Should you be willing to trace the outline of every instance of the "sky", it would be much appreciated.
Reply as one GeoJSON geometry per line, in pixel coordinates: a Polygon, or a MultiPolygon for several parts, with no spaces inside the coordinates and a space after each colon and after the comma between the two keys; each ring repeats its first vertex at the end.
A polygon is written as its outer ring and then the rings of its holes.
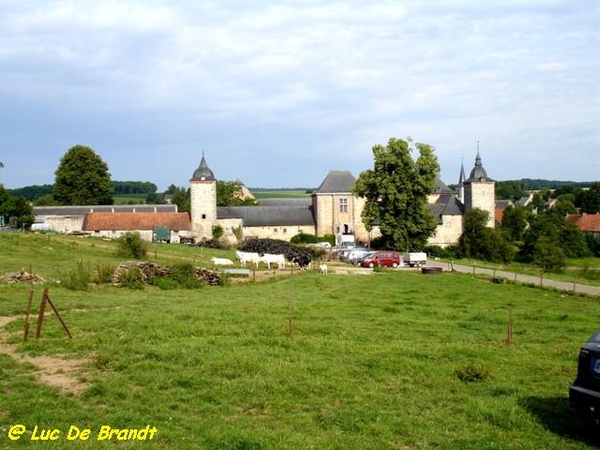
{"type": "Polygon", "coordinates": [[[373,166],[372,146],[386,143],[393,136],[433,145],[441,167],[440,177],[448,184],[457,183],[461,162],[469,176],[478,148],[488,176],[498,181],[531,178],[568,181],[600,181],[600,3],[596,0],[413,0],[399,1],[249,0],[213,1],[104,0],[100,2],[65,0],[0,0],[0,162],[0,183],[10,189],[39,184],[52,184],[61,158],[74,145],[87,145],[107,163],[113,181],[151,181],[162,191],[172,184],[186,188],[203,154],[218,180],[239,180],[250,187],[278,188],[317,187],[330,170],[349,170],[356,176],[373,166]]]}

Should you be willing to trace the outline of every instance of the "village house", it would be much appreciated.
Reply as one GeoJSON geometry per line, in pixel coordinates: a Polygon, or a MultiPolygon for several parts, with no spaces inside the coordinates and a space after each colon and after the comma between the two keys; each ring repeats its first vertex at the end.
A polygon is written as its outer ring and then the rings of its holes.
{"type": "MultiPolygon", "coordinates": [[[[146,205],[34,207],[34,213],[37,224],[45,224],[45,228],[64,233],[72,233],[114,238],[128,232],[138,232],[144,240],[161,240],[174,243],[192,239],[196,241],[212,238],[213,227],[220,225],[224,231],[224,237],[234,244],[239,240],[251,238],[273,238],[287,240],[300,233],[313,234],[318,236],[333,235],[339,240],[350,235],[353,240],[367,243],[377,235],[377,229],[369,231],[362,221],[361,215],[366,201],[351,194],[356,178],[347,170],[331,170],[310,197],[297,199],[264,199],[256,206],[237,206],[217,207],[216,179],[203,154],[200,163],[190,179],[191,214],[178,212],[176,205],[146,205]]],[[[473,168],[468,179],[461,164],[457,191],[452,190],[437,177],[435,189],[428,197],[428,207],[438,224],[435,234],[430,239],[429,244],[444,246],[455,244],[462,233],[464,214],[469,208],[480,208],[488,212],[490,218],[488,226],[493,227],[495,222],[494,180],[487,176],[478,150],[473,168]]]]}

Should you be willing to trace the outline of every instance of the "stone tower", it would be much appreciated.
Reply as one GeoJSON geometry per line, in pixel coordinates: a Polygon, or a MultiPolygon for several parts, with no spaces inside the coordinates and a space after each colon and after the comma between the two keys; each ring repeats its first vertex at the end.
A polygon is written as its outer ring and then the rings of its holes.
{"type": "Polygon", "coordinates": [[[488,212],[488,227],[494,228],[495,224],[495,181],[487,176],[486,172],[482,165],[480,154],[478,149],[474,168],[472,170],[468,179],[464,180],[464,204],[466,209],[478,208],[488,212]]]}
{"type": "Polygon", "coordinates": [[[191,220],[193,237],[197,240],[205,238],[208,239],[212,238],[212,228],[217,222],[217,197],[216,180],[212,171],[207,164],[203,153],[199,167],[195,171],[190,181],[191,209],[191,220]]]}

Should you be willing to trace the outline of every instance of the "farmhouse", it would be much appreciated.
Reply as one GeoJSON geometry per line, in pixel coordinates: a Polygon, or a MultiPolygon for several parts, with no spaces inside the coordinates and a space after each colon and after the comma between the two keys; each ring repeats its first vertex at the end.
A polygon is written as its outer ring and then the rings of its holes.
{"type": "MultiPolygon", "coordinates": [[[[300,232],[320,236],[331,234],[341,241],[344,236],[351,236],[358,241],[368,242],[377,235],[377,229],[368,231],[362,221],[361,215],[366,201],[351,194],[356,179],[348,170],[331,170],[310,197],[299,199],[264,199],[256,206],[217,207],[216,177],[202,154],[201,162],[190,179],[191,213],[179,213],[175,205],[95,206],[77,207],[34,207],[34,214],[37,222],[63,233],[78,233],[113,238],[127,232],[136,231],[146,240],[162,240],[170,242],[193,239],[198,240],[211,238],[214,225],[223,227],[225,237],[232,243],[249,238],[273,238],[288,240],[300,232]]],[[[430,244],[444,246],[456,243],[462,233],[464,213],[471,208],[480,208],[489,212],[489,226],[493,228],[495,211],[494,190],[495,182],[487,176],[478,150],[473,169],[467,179],[462,163],[456,192],[437,178],[435,188],[428,198],[428,207],[438,223],[437,230],[430,240],[430,244]]]]}

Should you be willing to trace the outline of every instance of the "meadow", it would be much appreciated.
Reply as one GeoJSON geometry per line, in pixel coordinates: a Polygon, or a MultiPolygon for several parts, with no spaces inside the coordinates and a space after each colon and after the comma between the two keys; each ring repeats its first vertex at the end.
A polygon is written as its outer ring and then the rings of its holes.
{"type": "MultiPolygon", "coordinates": [[[[364,275],[344,273],[333,264],[327,276],[311,271],[278,274],[262,282],[231,282],[224,286],[167,290],[150,287],[135,290],[97,284],[84,291],[69,290],[55,282],[71,271],[119,263],[113,242],[96,239],[38,235],[0,234],[0,274],[29,269],[47,280],[46,285],[0,284],[0,377],[0,449],[102,449],[109,448],[174,449],[540,449],[588,449],[600,446],[599,431],[570,411],[567,396],[569,383],[575,378],[578,347],[599,325],[599,299],[509,283],[495,284],[484,278],[451,272],[426,276],[415,270],[381,270],[364,275]],[[45,318],[41,338],[23,342],[23,320],[31,291],[36,312],[44,285],[73,335],[70,340],[52,314],[45,318]],[[62,390],[41,378],[33,358],[42,357],[79,363],[70,388],[62,390]],[[102,426],[123,429],[157,428],[152,440],[97,440],[102,426]],[[91,430],[88,441],[66,439],[70,426],[91,430]],[[31,440],[43,430],[59,430],[56,441],[31,440]],[[16,441],[9,438],[14,425],[25,425],[26,432],[16,441]],[[513,343],[506,342],[509,313],[513,321],[513,343]]],[[[231,253],[186,246],[155,244],[147,258],[164,264],[186,261],[209,267],[209,257],[231,253]]]]}

